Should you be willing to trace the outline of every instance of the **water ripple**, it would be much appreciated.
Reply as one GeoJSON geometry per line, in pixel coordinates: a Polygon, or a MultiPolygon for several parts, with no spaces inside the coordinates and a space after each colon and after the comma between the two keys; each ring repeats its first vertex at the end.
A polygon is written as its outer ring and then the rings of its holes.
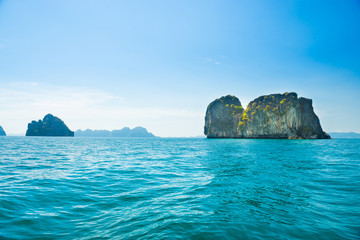
{"type": "Polygon", "coordinates": [[[149,139],[4,137],[0,139],[0,239],[204,239],[359,239],[360,233],[360,140],[348,139],[303,141],[226,139],[149,139]]]}

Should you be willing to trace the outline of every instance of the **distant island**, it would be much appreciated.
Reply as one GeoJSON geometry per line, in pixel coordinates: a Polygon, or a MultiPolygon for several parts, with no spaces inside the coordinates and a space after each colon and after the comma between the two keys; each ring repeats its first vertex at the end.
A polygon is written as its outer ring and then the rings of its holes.
{"type": "Polygon", "coordinates": [[[28,124],[28,128],[26,132],[26,136],[55,136],[72,137],[74,136],[74,132],[69,129],[62,120],[57,117],[56,117],[51,114],[47,114],[43,119],[43,120],[36,121],[32,121],[32,122],[28,124]]]}
{"type": "Polygon", "coordinates": [[[148,132],[146,128],[140,127],[136,127],[132,129],[128,128],[129,127],[125,127],[119,130],[111,130],[113,131],[105,130],[92,130],[88,129],[83,131],[78,129],[75,133],[75,137],[142,137],[153,138],[155,137],[152,133],[148,132]]]}
{"type": "Polygon", "coordinates": [[[6,133],[2,127],[1,125],[0,127],[0,136],[6,136],[6,133]]]}
{"type": "Polygon", "coordinates": [[[329,135],[323,131],[318,118],[314,112],[311,99],[299,97],[295,92],[280,94],[273,94],[259,97],[249,103],[246,109],[243,108],[238,98],[234,96],[228,95],[215,100],[208,105],[205,118],[204,134],[209,138],[257,138],[280,139],[330,139],[329,135]]]}
{"type": "Polygon", "coordinates": [[[360,138],[360,134],[359,133],[351,132],[332,132],[328,134],[332,137],[330,138],[360,138]]]}

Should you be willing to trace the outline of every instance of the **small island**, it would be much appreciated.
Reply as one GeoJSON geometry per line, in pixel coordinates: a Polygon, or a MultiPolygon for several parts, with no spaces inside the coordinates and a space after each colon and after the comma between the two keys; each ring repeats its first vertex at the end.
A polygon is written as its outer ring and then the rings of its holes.
{"type": "Polygon", "coordinates": [[[26,136],[57,136],[68,137],[72,137],[74,136],[74,132],[69,129],[62,120],[57,117],[52,115],[53,114],[47,114],[43,119],[43,120],[36,121],[32,121],[32,122],[28,124],[28,128],[26,132],[26,136]]]}
{"type": "Polygon", "coordinates": [[[140,127],[136,127],[132,129],[128,128],[129,127],[125,127],[119,130],[111,130],[113,131],[105,130],[94,130],[88,129],[83,131],[78,129],[75,133],[75,137],[134,137],[149,138],[153,138],[155,137],[152,133],[148,132],[146,128],[140,127]]]}
{"type": "Polygon", "coordinates": [[[328,133],[331,137],[332,138],[360,138],[360,134],[359,133],[351,132],[332,132],[328,133]]]}
{"type": "Polygon", "coordinates": [[[243,108],[238,98],[234,96],[228,95],[215,100],[208,105],[205,118],[204,134],[209,138],[254,138],[277,139],[328,139],[331,137],[322,130],[319,119],[314,112],[311,99],[300,97],[299,99],[296,93],[292,92],[293,93],[273,94],[259,97],[249,103],[246,109],[243,108]]]}
{"type": "Polygon", "coordinates": [[[0,127],[0,136],[6,136],[6,133],[2,127],[1,125],[0,127]]]}

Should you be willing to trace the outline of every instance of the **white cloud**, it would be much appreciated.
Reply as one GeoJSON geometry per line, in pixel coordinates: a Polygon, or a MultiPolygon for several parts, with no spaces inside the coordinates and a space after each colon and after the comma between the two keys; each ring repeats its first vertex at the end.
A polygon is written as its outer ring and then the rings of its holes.
{"type": "Polygon", "coordinates": [[[210,58],[200,58],[201,62],[205,63],[209,63],[219,65],[220,63],[221,62],[216,59],[210,58]]]}

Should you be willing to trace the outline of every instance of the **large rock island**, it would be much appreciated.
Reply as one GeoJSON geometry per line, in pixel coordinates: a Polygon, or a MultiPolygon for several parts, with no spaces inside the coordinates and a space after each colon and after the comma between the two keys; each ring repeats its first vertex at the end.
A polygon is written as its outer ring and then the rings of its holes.
{"type": "Polygon", "coordinates": [[[2,127],[0,125],[0,136],[6,136],[6,134],[2,127]]]}
{"type": "Polygon", "coordinates": [[[296,93],[286,93],[282,94],[273,94],[259,97],[249,103],[246,109],[243,108],[238,98],[230,95],[217,99],[209,104],[206,112],[204,134],[209,138],[264,138],[287,139],[330,139],[329,135],[323,131],[319,120],[312,107],[312,100],[306,98],[298,97],[296,93]]]}
{"type": "Polygon", "coordinates": [[[28,128],[26,134],[26,136],[55,136],[72,137],[74,136],[74,132],[69,129],[62,120],[57,117],[50,114],[47,114],[43,119],[43,120],[36,121],[32,121],[32,122],[28,124],[28,128]]]}

